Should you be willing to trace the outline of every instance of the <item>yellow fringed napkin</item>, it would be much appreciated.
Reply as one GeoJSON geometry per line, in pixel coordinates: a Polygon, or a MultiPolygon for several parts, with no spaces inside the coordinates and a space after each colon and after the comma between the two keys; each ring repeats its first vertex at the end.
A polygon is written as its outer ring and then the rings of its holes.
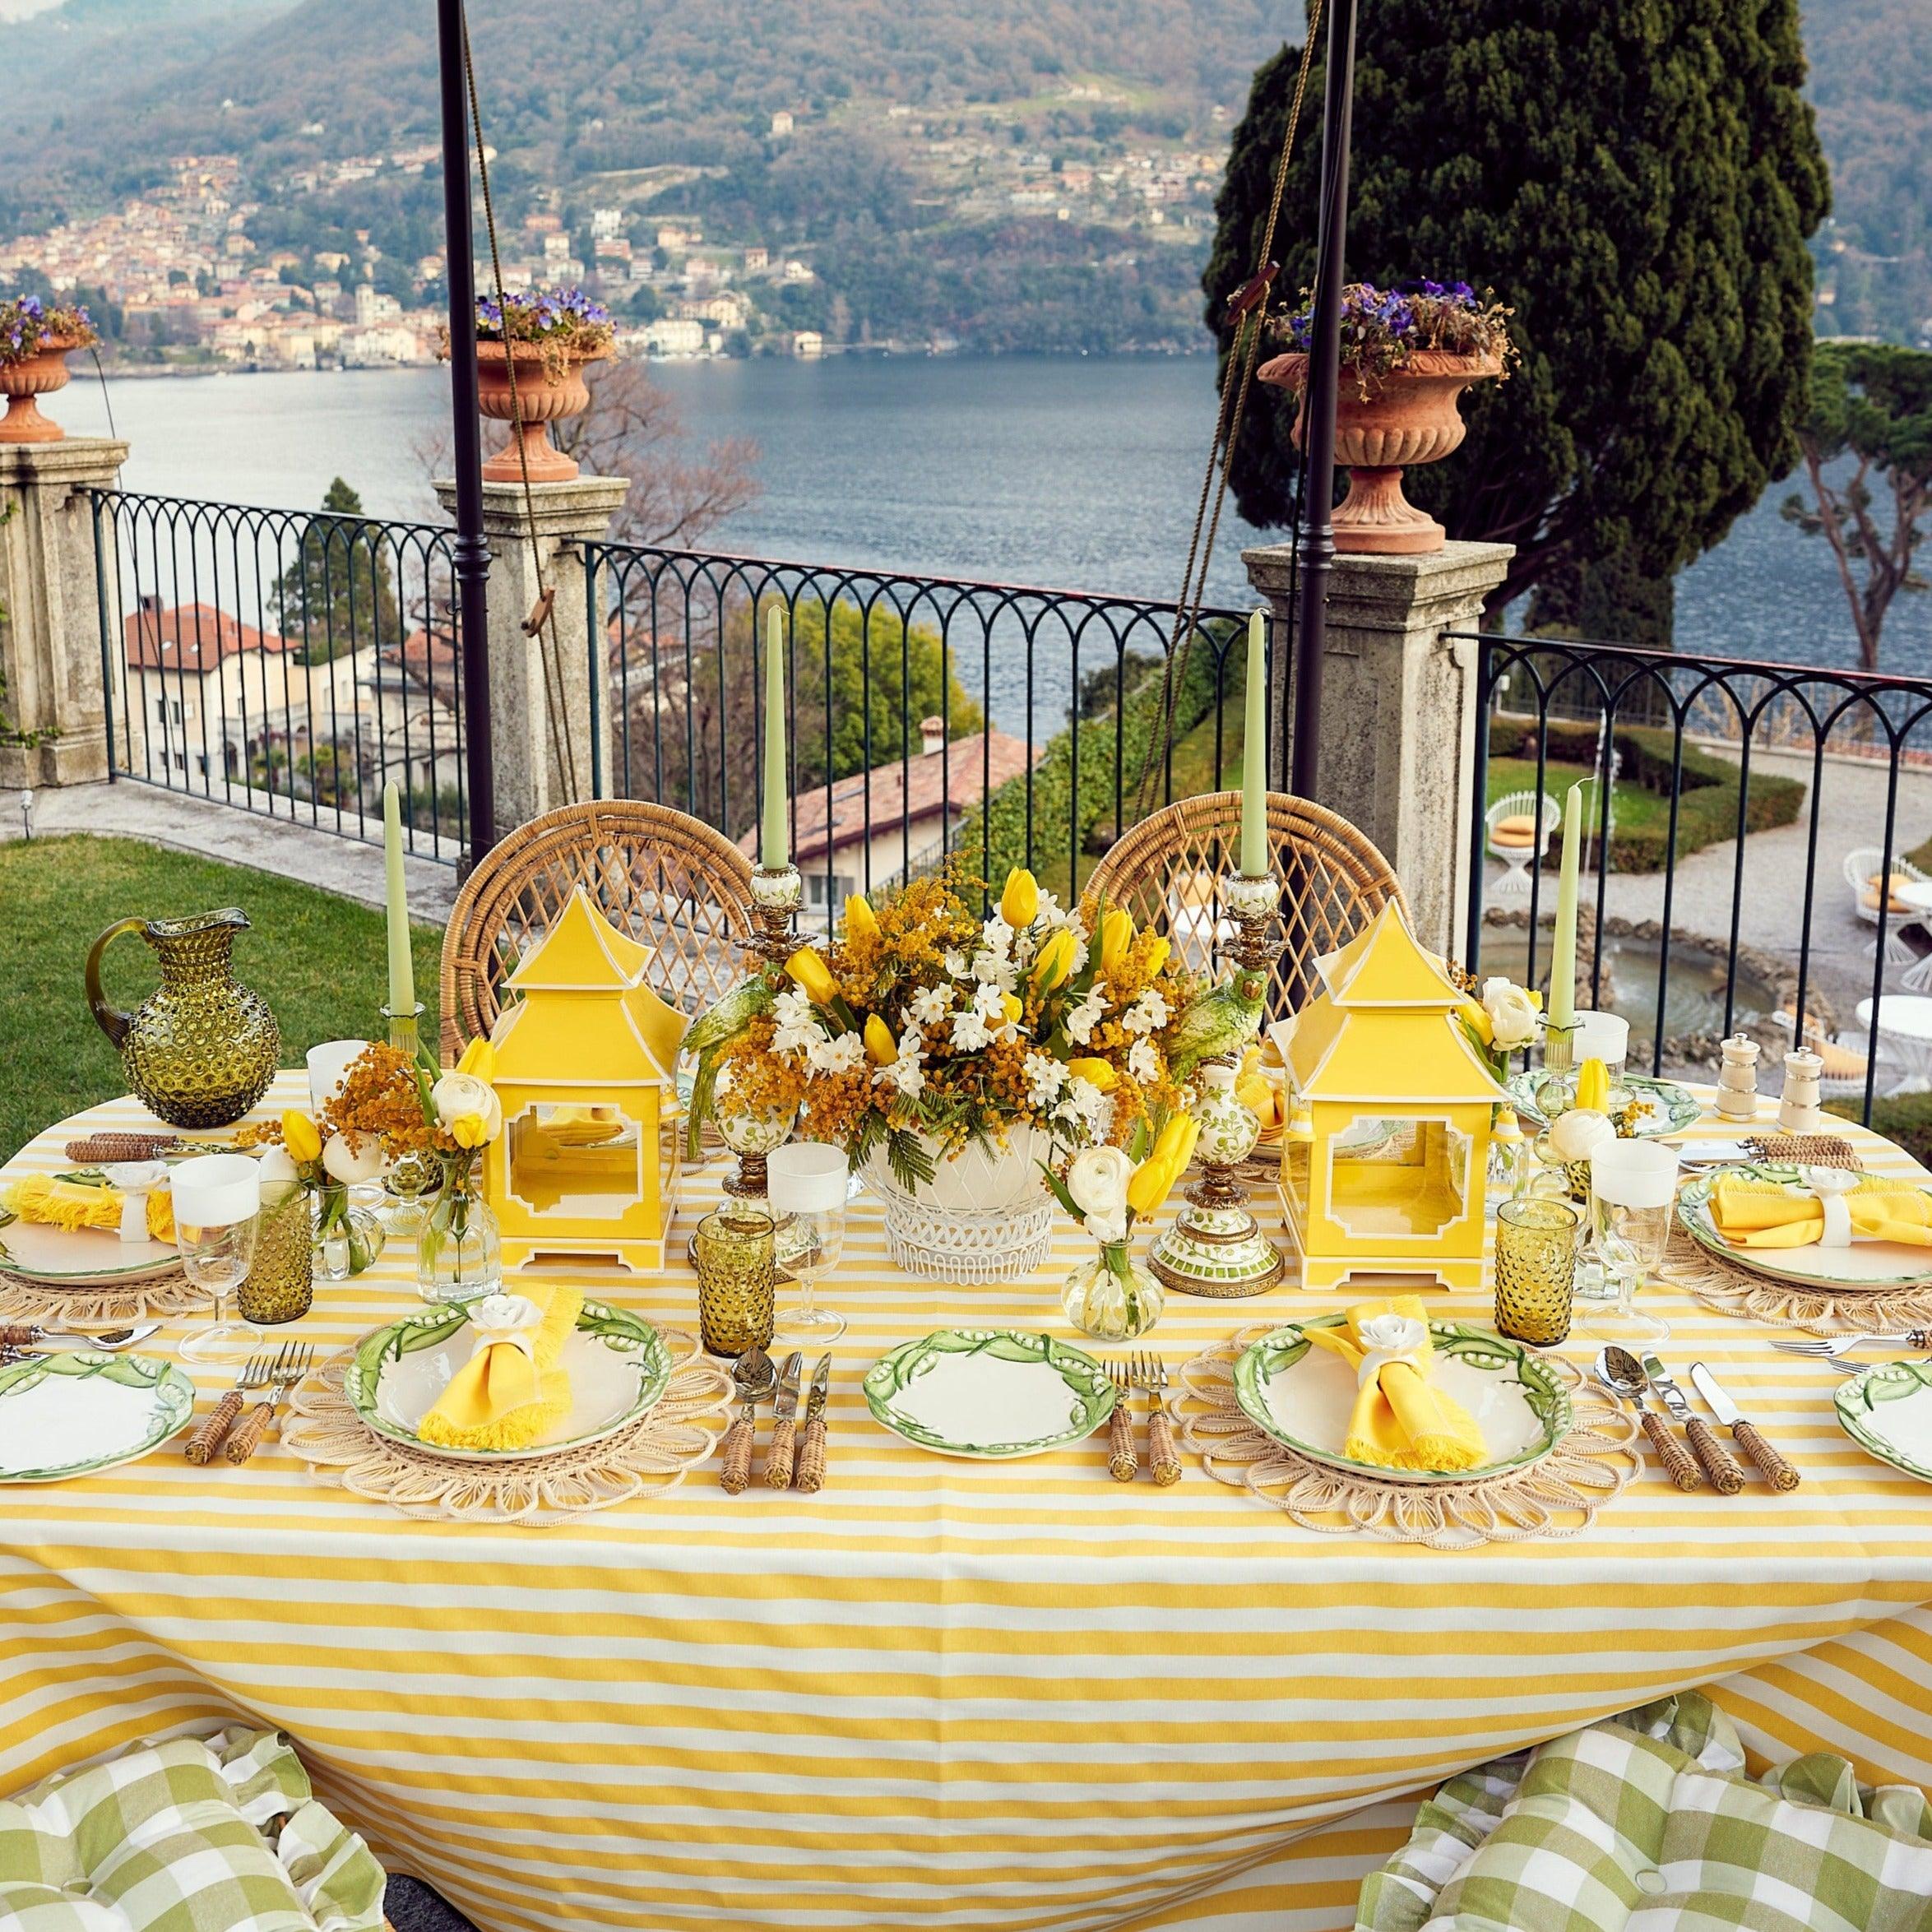
{"type": "Polygon", "coordinates": [[[581,1310],[582,1295],[572,1287],[559,1285],[528,1296],[493,1296],[474,1306],[470,1319],[479,1330],[479,1346],[417,1428],[421,1440],[447,1448],[506,1451],[526,1448],[570,1411],[570,1381],[560,1360],[581,1310]],[[526,1300],[541,1312],[535,1323],[516,1324],[513,1309],[526,1300]],[[505,1339],[484,1339],[493,1329],[505,1339]]]}
{"type": "Polygon", "coordinates": [[[1352,1460],[1400,1471],[1452,1471],[1479,1467],[1490,1459],[1486,1444],[1476,1420],[1456,1401],[1432,1385],[1433,1351],[1425,1309],[1417,1295],[1359,1303],[1345,1312],[1345,1327],[1309,1327],[1303,1331],[1311,1343],[1336,1352],[1357,1372],[1359,1387],[1342,1453],[1352,1460]]]}
{"type": "MultiPolygon", "coordinates": [[[[1787,1249],[1817,1244],[1825,1229],[1826,1207],[1815,1195],[1791,1193],[1777,1183],[1727,1174],[1720,1178],[1709,1198],[1712,1224],[1729,1245],[1750,1249],[1787,1249]]],[[[1842,1193],[1855,1239],[1887,1241],[1916,1246],[1932,1246],[1932,1198],[1918,1187],[1866,1175],[1842,1193]]]]}
{"type": "MultiPolygon", "coordinates": [[[[60,1228],[69,1232],[92,1230],[115,1234],[122,1225],[123,1194],[107,1184],[76,1182],[44,1174],[26,1175],[0,1193],[0,1204],[24,1222],[60,1228]]],[[[146,1224],[151,1239],[169,1244],[176,1239],[170,1194],[164,1188],[146,1195],[146,1224]]]]}

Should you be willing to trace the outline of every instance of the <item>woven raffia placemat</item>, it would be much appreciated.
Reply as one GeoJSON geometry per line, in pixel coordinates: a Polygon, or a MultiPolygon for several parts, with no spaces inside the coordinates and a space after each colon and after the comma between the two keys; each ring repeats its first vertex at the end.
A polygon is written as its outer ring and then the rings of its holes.
{"type": "Polygon", "coordinates": [[[1903,1290],[1821,1289],[1769,1279],[1710,1252],[1680,1228],[1675,1232],[1659,1272],[1714,1312],[1779,1327],[1822,1333],[1880,1334],[1932,1327],[1932,1286],[1903,1290]]]}
{"type": "Polygon", "coordinates": [[[1425,1483],[1370,1477],[1332,1469],[1304,1457],[1260,1430],[1238,1406],[1232,1382],[1233,1363],[1245,1347],[1279,1324],[1257,1324],[1190,1360],[1180,1371],[1181,1393],[1175,1404],[1187,1442],[1216,1480],[1286,1513],[1302,1527],[1329,1534],[1360,1533],[1444,1550],[1577,1536],[1643,1466],[1635,1419],[1560,1357],[1545,1358],[1569,1389],[1576,1417],[1573,1428],[1551,1453],[1527,1468],[1468,1483],[1425,1483]]]}
{"type": "Polygon", "coordinates": [[[583,1446],[478,1462],[447,1457],[427,1446],[401,1444],[376,1434],[356,1415],[343,1391],[343,1376],[354,1351],[346,1351],[320,1365],[294,1392],[280,1437],[283,1446],[351,1493],[423,1519],[555,1526],[642,1495],[660,1494],[678,1485],[688,1471],[707,1459],[721,1434],[733,1392],[730,1375],[700,1352],[696,1339],[685,1331],[665,1330],[663,1336],[676,1362],[668,1387],[655,1406],[619,1434],[583,1446]]]}
{"type": "Polygon", "coordinates": [[[112,1329],[151,1318],[168,1318],[211,1304],[211,1294],[193,1286],[178,1271],[137,1283],[111,1286],[102,1285],[61,1286],[30,1281],[0,1270],[0,1325],[21,1323],[88,1331],[112,1329]]]}

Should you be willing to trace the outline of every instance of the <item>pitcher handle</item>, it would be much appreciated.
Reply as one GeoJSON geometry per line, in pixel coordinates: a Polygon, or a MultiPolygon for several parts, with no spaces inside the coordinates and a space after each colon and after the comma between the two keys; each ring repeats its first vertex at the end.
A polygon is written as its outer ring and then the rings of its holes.
{"type": "Polygon", "coordinates": [[[86,959],[85,985],[89,1006],[98,1024],[118,1050],[132,1024],[132,1016],[114,1006],[105,994],[100,981],[100,961],[106,947],[120,935],[144,931],[148,922],[141,917],[127,917],[111,924],[95,940],[86,959]]]}

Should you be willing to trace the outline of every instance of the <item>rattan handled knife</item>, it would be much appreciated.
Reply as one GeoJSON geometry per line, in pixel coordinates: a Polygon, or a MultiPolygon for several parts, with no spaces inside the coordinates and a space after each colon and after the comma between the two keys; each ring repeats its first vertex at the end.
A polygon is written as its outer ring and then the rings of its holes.
{"type": "Polygon", "coordinates": [[[1743,1452],[1776,1490],[1786,1493],[1798,1487],[1801,1479],[1799,1472],[1741,1413],[1710,1370],[1701,1361],[1692,1364],[1689,1372],[1692,1382],[1721,1425],[1728,1426],[1743,1452]]]}
{"type": "Polygon", "coordinates": [[[1736,1494],[1744,1485],[1744,1471],[1707,1424],[1694,1413],[1659,1357],[1647,1353],[1642,1358],[1643,1368],[1671,1413],[1682,1425],[1696,1459],[1715,1490],[1721,1494],[1736,1494]]]}

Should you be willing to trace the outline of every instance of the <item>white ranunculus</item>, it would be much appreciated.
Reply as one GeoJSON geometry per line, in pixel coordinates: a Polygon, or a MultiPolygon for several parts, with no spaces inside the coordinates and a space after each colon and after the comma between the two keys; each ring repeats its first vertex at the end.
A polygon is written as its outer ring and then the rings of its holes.
{"type": "Polygon", "coordinates": [[[324,1146],[322,1156],[323,1168],[334,1180],[346,1185],[373,1181],[381,1177],[385,1164],[382,1144],[376,1137],[345,1133],[333,1134],[324,1146]]]}
{"type": "Polygon", "coordinates": [[[1564,1163],[1585,1160],[1599,1147],[1609,1144],[1617,1137],[1614,1124],[1600,1110],[1582,1109],[1570,1110],[1559,1116],[1549,1127],[1548,1137],[1551,1150],[1564,1163]]]}
{"type": "Polygon", "coordinates": [[[1095,1216],[1125,1215],[1128,1184],[1133,1171],[1133,1163],[1124,1150],[1110,1145],[1083,1149],[1071,1161],[1066,1179],[1067,1192],[1091,1227],[1095,1216]]]}
{"type": "Polygon", "coordinates": [[[1493,1046],[1503,1051],[1516,1051],[1532,1043],[1537,1033],[1537,1011],[1523,989],[1505,978],[1498,976],[1485,980],[1480,1000],[1491,1021],[1493,1046]]]}
{"type": "Polygon", "coordinates": [[[451,1071],[439,1077],[431,1092],[439,1124],[451,1133],[459,1147],[472,1150],[494,1140],[503,1129],[502,1105],[489,1083],[472,1075],[451,1071]]]}
{"type": "Polygon", "coordinates": [[[280,1185],[294,1182],[299,1178],[294,1161],[285,1149],[275,1144],[264,1147],[257,1163],[259,1184],[265,1186],[280,1185]]]}
{"type": "Polygon", "coordinates": [[[1086,1232],[1103,1245],[1126,1240],[1128,1230],[1126,1209],[1123,1208],[1087,1214],[1084,1224],[1086,1232]]]}

